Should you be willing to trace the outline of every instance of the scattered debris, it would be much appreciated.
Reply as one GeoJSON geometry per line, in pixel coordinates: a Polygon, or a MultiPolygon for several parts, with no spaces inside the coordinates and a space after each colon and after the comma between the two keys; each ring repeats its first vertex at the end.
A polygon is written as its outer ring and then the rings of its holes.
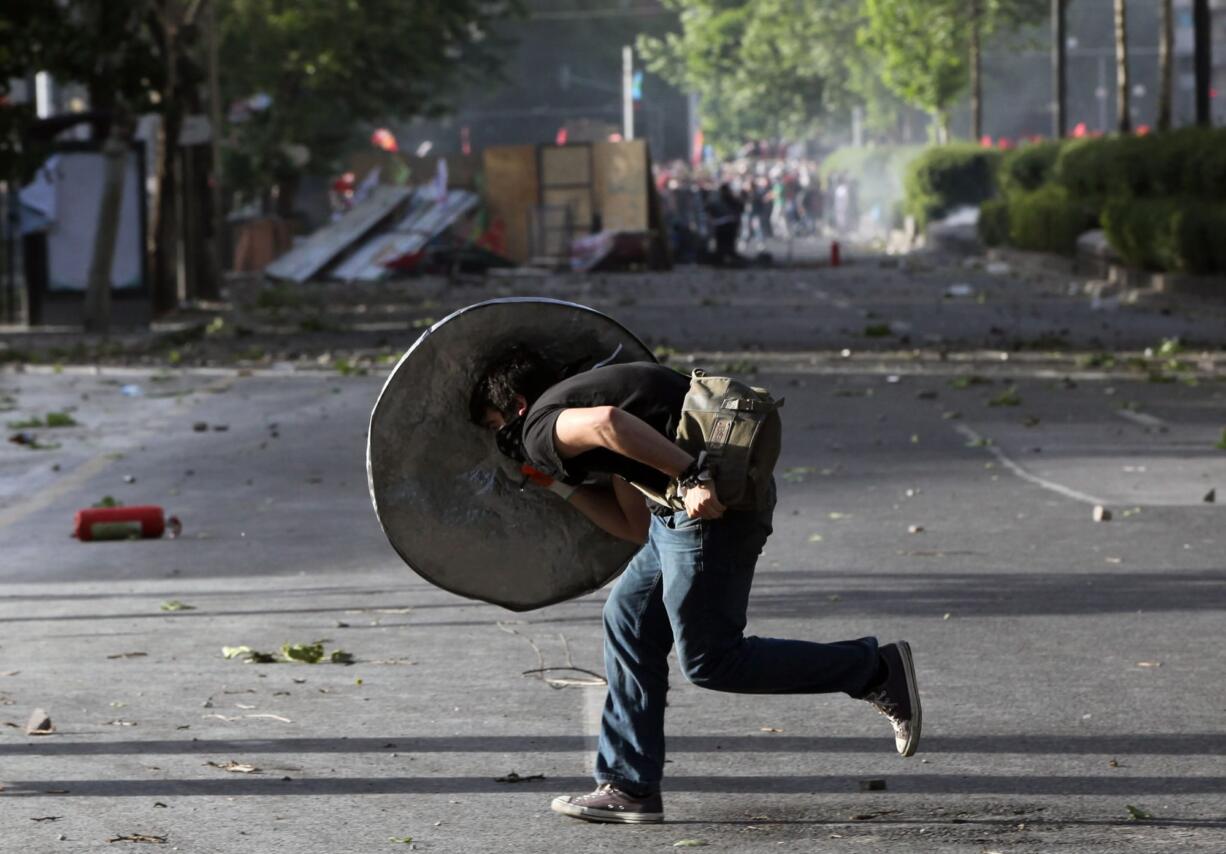
{"type": "Polygon", "coordinates": [[[245,645],[233,647],[222,646],[222,656],[227,659],[241,659],[249,663],[266,664],[277,663],[278,659],[275,654],[256,651],[245,645]]]}
{"type": "Polygon", "coordinates": [[[808,477],[816,471],[816,467],[806,466],[792,467],[785,469],[782,475],[785,482],[792,483],[800,483],[805,481],[808,477]]]}
{"type": "Polygon", "coordinates": [[[1136,666],[1142,668],[1158,668],[1162,666],[1162,663],[1159,661],[1138,661],[1136,666]]]}
{"type": "Polygon", "coordinates": [[[784,731],[779,728],[767,726],[762,726],[764,727],[760,727],[760,731],[766,733],[781,733],[784,731]]]}
{"type": "Polygon", "coordinates": [[[9,437],[9,442],[13,443],[31,450],[53,450],[60,447],[60,443],[46,443],[40,442],[34,434],[26,432],[19,432],[9,437]]]}
{"type": "Polygon", "coordinates": [[[136,833],[134,834],[128,834],[118,835],[107,840],[108,843],[123,842],[163,844],[167,843],[168,837],[164,835],[159,835],[136,833]]]}
{"type": "Polygon", "coordinates": [[[133,727],[138,725],[137,722],[124,719],[115,719],[103,723],[106,725],[119,726],[126,727],[133,727]]]}
{"type": "Polygon", "coordinates": [[[208,422],[199,421],[194,423],[192,429],[196,432],[207,432],[209,428],[208,422]]]}
{"type": "Polygon", "coordinates": [[[859,780],[859,787],[861,792],[874,791],[882,791],[887,789],[886,780],[881,778],[870,778],[859,780]]]}
{"type": "Polygon", "coordinates": [[[1118,768],[1121,766],[1116,759],[1113,758],[1108,761],[1108,767],[1113,768],[1118,768]]]}
{"type": "Polygon", "coordinates": [[[920,525],[910,525],[908,528],[908,534],[914,534],[923,533],[926,529],[920,525]]]}
{"type": "Polygon", "coordinates": [[[120,387],[120,392],[123,396],[130,397],[142,397],[144,394],[143,388],[139,385],[135,384],[127,384],[120,387]]]}
{"type": "Polygon", "coordinates": [[[1125,806],[1131,820],[1149,820],[1153,819],[1153,815],[1147,811],[1130,804],[1125,806]]]}
{"type": "Polygon", "coordinates": [[[285,723],[294,723],[291,719],[278,715],[270,713],[258,713],[245,715],[242,717],[254,719],[270,719],[285,723]]]}
{"type": "Polygon", "coordinates": [[[1096,522],[1104,522],[1111,521],[1113,517],[1110,510],[1101,505],[1096,505],[1093,510],[1093,520],[1096,522]]]}
{"type": "Polygon", "coordinates": [[[922,400],[932,400],[938,398],[938,393],[936,390],[928,389],[924,389],[916,393],[916,398],[922,400]]]}
{"type": "Polygon", "coordinates": [[[973,296],[976,290],[970,284],[962,283],[957,283],[947,287],[944,293],[946,298],[963,298],[973,296]]]}
{"type": "Polygon", "coordinates": [[[965,389],[972,386],[981,385],[992,384],[993,380],[977,375],[966,375],[955,377],[949,381],[949,385],[956,389],[965,389]]]}
{"type": "Polygon", "coordinates": [[[683,848],[696,847],[703,847],[707,845],[705,841],[694,839],[682,839],[673,843],[673,847],[683,848]]]}
{"type": "Polygon", "coordinates": [[[1021,404],[1022,400],[1017,390],[1016,386],[1010,386],[1000,394],[992,398],[988,401],[988,405],[993,407],[1008,406],[1017,406],[1021,404]]]}
{"type": "Polygon", "coordinates": [[[498,783],[515,784],[546,779],[545,775],[541,774],[522,776],[513,770],[508,775],[500,777],[494,778],[494,782],[498,783]]]}
{"type": "Polygon", "coordinates": [[[891,336],[892,332],[889,324],[881,323],[865,325],[863,336],[872,338],[879,337],[886,337],[891,336]]]}
{"type": "Polygon", "coordinates": [[[189,610],[195,610],[195,607],[177,600],[168,600],[161,603],[160,610],[167,612],[175,612],[189,610]]]}
{"type": "Polygon", "coordinates": [[[90,506],[94,508],[109,508],[122,507],[123,503],[110,495],[106,495],[97,502],[90,506]]]}
{"type": "Polygon", "coordinates": [[[44,816],[40,817],[31,817],[31,820],[35,822],[45,822],[49,821],[52,822],[57,821],[63,818],[63,816],[44,816]]]}
{"type": "Polygon", "coordinates": [[[146,657],[149,653],[142,651],[132,651],[128,652],[124,652],[106,655],[106,658],[111,660],[118,659],[125,659],[142,657],[146,657]]]}
{"type": "Polygon", "coordinates": [[[209,761],[204,764],[207,766],[217,768],[229,772],[246,774],[259,773],[261,769],[249,763],[241,763],[234,760],[230,760],[224,763],[209,761]]]}
{"type": "Polygon", "coordinates": [[[26,725],[25,730],[26,734],[31,736],[40,735],[48,735],[57,732],[51,719],[45,710],[41,708],[35,708],[31,714],[26,725]]]}
{"type": "Polygon", "coordinates": [[[390,842],[411,845],[413,844],[413,837],[409,836],[403,837],[389,837],[388,840],[390,842]]]}
{"type": "Polygon", "coordinates": [[[1215,503],[1216,499],[1216,491],[1214,487],[1208,491],[1202,499],[1204,503],[1215,503]]]}
{"type": "Polygon", "coordinates": [[[319,642],[304,644],[282,644],[281,654],[288,660],[314,664],[322,660],[324,656],[324,644],[319,642]]]}

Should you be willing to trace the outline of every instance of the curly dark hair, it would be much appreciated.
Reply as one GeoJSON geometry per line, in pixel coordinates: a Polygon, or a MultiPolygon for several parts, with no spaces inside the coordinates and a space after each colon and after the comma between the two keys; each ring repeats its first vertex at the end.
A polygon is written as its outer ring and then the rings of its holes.
{"type": "Polygon", "coordinates": [[[539,353],[524,346],[516,345],[489,362],[474,385],[470,396],[469,413],[471,421],[478,426],[483,426],[487,410],[494,409],[500,412],[509,420],[515,416],[515,395],[522,395],[530,405],[546,390],[561,379],[560,371],[539,353]]]}

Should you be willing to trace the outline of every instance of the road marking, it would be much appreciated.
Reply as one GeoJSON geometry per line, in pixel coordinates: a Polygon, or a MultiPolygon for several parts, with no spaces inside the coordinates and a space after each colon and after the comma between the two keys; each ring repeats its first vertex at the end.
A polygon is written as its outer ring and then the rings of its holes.
{"type": "Polygon", "coordinates": [[[114,453],[99,454],[88,460],[22,504],[0,511],[0,528],[5,528],[33,513],[42,510],[62,496],[81,487],[89,480],[105,469],[115,461],[114,453]]]}
{"type": "Polygon", "coordinates": [[[985,439],[972,428],[963,424],[956,424],[954,429],[973,443],[980,444],[996,457],[999,462],[1017,476],[1029,482],[1074,500],[1094,505],[1104,505],[1109,503],[1102,499],[1070,488],[1032,473],[1028,471],[1009,457],[995,444],[985,444],[985,439]]]}
{"type": "Polygon", "coordinates": [[[1118,416],[1148,429],[1165,430],[1168,428],[1168,424],[1160,418],[1146,413],[1123,409],[1119,409],[1114,411],[1118,416]]]}

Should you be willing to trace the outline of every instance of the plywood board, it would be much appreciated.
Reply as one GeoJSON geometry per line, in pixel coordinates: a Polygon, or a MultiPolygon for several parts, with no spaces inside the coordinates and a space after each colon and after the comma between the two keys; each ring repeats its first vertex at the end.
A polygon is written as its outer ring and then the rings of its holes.
{"type": "Polygon", "coordinates": [[[544,146],[541,150],[541,183],[543,187],[562,185],[590,185],[592,181],[591,156],[591,148],[587,145],[573,145],[571,146],[544,146]]]}
{"type": "Polygon", "coordinates": [[[318,230],[303,242],[265,268],[267,276],[301,283],[306,282],[321,271],[344,251],[367,235],[381,222],[390,216],[410,198],[411,188],[381,185],[376,187],[368,198],[348,212],[343,218],[318,230]]]}
{"type": "Polygon", "coordinates": [[[503,223],[505,238],[505,255],[518,263],[527,263],[531,256],[531,215],[539,200],[536,147],[529,145],[492,147],[484,149],[485,195],[491,222],[499,221],[503,223]]]}
{"type": "Polygon", "coordinates": [[[601,216],[602,229],[613,231],[645,231],[649,229],[649,206],[648,202],[649,166],[646,143],[642,139],[625,142],[604,142],[593,145],[595,204],[601,216]]]}

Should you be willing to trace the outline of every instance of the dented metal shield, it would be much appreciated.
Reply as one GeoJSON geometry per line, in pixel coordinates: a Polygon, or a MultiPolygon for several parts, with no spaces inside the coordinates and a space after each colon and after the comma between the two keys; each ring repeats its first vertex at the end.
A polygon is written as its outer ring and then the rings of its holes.
{"type": "Polygon", "coordinates": [[[427,330],[399,361],[382,390],[371,415],[367,449],[368,482],[375,511],[390,542],[409,567],[431,583],[455,593],[522,612],[594,591],[619,573],[637,548],[605,533],[553,493],[530,485],[522,489],[518,466],[497,452],[493,434],[469,422],[468,407],[472,387],[490,357],[514,344],[528,345],[574,372],[605,362],[655,361],[651,353],[633,334],[604,314],[580,305],[544,298],[507,298],[480,303],[457,311],[427,330]]]}

